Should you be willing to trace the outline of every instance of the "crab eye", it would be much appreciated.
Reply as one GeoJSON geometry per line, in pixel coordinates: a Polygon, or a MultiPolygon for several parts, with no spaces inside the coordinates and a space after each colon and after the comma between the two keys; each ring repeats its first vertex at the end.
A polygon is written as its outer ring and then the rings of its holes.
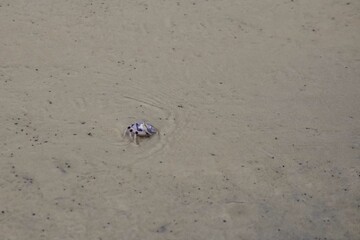
{"type": "Polygon", "coordinates": [[[136,130],[135,134],[137,135],[138,133],[136,130]]]}
{"type": "Polygon", "coordinates": [[[131,132],[133,132],[133,129],[128,130],[131,132]]]}
{"type": "Polygon", "coordinates": [[[130,129],[132,127],[128,126],[127,129],[130,129]]]}

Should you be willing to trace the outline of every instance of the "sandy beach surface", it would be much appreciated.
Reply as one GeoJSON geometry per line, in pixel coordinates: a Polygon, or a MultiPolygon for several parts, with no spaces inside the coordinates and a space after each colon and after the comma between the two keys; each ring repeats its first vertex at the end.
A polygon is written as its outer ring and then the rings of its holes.
{"type": "Polygon", "coordinates": [[[0,0],[0,240],[117,240],[121,239],[252,240],[285,240],[289,239],[324,240],[360,240],[360,2],[353,0],[284,0],[264,1],[242,0],[204,0],[200,1],[80,0],[55,1],[43,0],[0,0]],[[159,134],[135,144],[121,135],[127,126],[138,119],[146,119],[160,130],[159,134]]]}

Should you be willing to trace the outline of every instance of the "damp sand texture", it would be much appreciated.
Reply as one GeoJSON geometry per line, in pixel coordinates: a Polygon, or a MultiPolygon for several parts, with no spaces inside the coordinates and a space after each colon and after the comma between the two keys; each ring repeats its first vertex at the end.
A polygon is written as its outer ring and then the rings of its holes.
{"type": "Polygon", "coordinates": [[[159,1],[71,0],[67,1],[23,0],[3,0],[0,6],[0,239],[9,240],[27,239],[92,240],[145,239],[234,240],[275,240],[302,239],[326,240],[360,239],[360,115],[359,111],[360,63],[360,1],[296,0],[253,1],[247,0],[159,1]],[[139,119],[147,120],[160,130],[160,134],[140,141],[138,147],[122,135],[128,125],[139,119]]]}

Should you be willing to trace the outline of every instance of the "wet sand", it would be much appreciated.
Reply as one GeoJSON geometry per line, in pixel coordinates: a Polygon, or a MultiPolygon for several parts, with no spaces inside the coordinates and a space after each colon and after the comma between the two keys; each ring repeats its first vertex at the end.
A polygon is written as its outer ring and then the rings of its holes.
{"type": "Polygon", "coordinates": [[[73,1],[17,0],[0,2],[0,232],[3,240],[31,239],[92,240],[145,239],[245,239],[322,239],[360,239],[360,113],[359,109],[360,75],[360,3],[356,1],[279,1],[133,1],[73,1]],[[137,119],[146,119],[160,129],[159,134],[136,145],[122,135],[125,128],[137,119]]]}

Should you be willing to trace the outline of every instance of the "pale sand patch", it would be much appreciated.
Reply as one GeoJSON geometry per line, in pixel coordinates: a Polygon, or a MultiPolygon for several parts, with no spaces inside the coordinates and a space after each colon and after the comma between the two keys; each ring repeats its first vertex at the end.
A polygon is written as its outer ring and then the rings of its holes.
{"type": "Polygon", "coordinates": [[[79,240],[138,239],[360,239],[359,225],[360,193],[360,115],[359,111],[360,65],[359,1],[279,1],[114,1],[78,1],[13,0],[0,3],[0,225],[1,239],[75,239],[79,240]],[[160,134],[135,146],[121,136],[125,126],[143,117],[160,129],[160,134]]]}

